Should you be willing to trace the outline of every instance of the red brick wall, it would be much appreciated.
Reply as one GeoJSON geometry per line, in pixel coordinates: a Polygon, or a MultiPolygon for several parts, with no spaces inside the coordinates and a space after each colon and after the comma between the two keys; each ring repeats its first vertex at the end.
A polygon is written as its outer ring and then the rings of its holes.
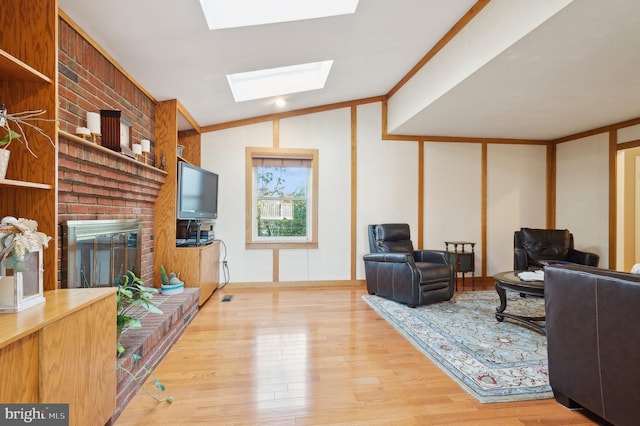
{"type": "MultiPolygon", "coordinates": [[[[141,240],[142,248],[142,269],[138,275],[150,284],[153,277],[153,234],[154,206],[160,188],[166,177],[165,173],[102,147],[67,139],[61,136],[59,141],[58,224],[68,220],[115,219],[140,219],[143,224],[141,240]]],[[[122,111],[122,117],[132,123],[131,134],[134,143],[143,138],[153,139],[155,103],[97,50],[61,18],[59,28],[59,113],[61,130],[70,133],[75,133],[76,126],[86,127],[86,112],[104,109],[118,109],[122,111]]],[[[62,259],[59,251],[59,274],[62,259]]]]}
{"type": "Polygon", "coordinates": [[[154,140],[155,103],[135,84],[67,23],[60,18],[59,29],[59,56],[58,60],[59,76],[59,109],[60,129],[71,133],[75,132],[76,127],[86,127],[86,112],[97,112],[101,109],[118,110],[122,111],[122,118],[132,124],[131,137],[133,142],[138,142],[144,138],[154,140]]]}

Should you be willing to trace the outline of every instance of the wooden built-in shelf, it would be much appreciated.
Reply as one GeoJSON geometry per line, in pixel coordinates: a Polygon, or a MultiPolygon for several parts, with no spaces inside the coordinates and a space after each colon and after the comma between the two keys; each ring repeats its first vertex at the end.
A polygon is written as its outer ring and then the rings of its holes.
{"type": "Polygon", "coordinates": [[[28,188],[43,189],[47,190],[49,189],[53,189],[53,185],[39,183],[7,179],[0,179],[0,186],[6,186],[17,187],[28,188]]]}
{"type": "MultiPolygon", "coordinates": [[[[0,79],[2,87],[2,98],[0,104],[5,104],[10,112],[45,110],[55,117],[58,106],[57,68],[58,64],[58,0],[2,0],[0,8],[0,79]]],[[[25,150],[12,148],[9,169],[9,179],[0,180],[0,194],[5,212],[17,217],[28,217],[38,223],[38,230],[48,235],[56,236],[58,231],[57,210],[57,149],[36,149],[37,163],[33,161],[25,150]]],[[[43,287],[45,291],[58,289],[58,243],[55,238],[42,254],[43,268],[43,287]]],[[[44,124],[40,135],[36,136],[37,132],[29,129],[27,136],[37,139],[45,137],[57,143],[57,124],[44,124]]],[[[13,384],[5,387],[16,396],[22,389],[38,389],[36,382],[33,387],[25,383],[5,381],[3,376],[0,381],[13,384]]],[[[30,367],[25,370],[16,369],[17,375],[30,370],[29,377],[38,373],[38,347],[34,347],[35,357],[28,351],[29,356],[36,361],[35,368],[30,367]]],[[[13,370],[15,365],[20,365],[19,358],[1,357],[2,365],[10,366],[7,370],[13,370]]],[[[71,424],[75,424],[74,417],[69,409],[71,424]]],[[[29,398],[20,402],[34,402],[38,400],[29,398]]],[[[56,386],[63,382],[51,382],[56,386]]],[[[9,400],[18,402],[18,397],[9,400]]],[[[56,397],[55,401],[64,401],[56,397]]],[[[31,338],[37,339],[34,333],[31,338]]]]}
{"type": "Polygon", "coordinates": [[[30,66],[9,54],[0,48],[0,73],[3,77],[1,78],[9,78],[21,80],[40,81],[51,84],[53,80],[30,66]]]}
{"type": "Polygon", "coordinates": [[[160,168],[152,165],[147,164],[118,152],[102,146],[98,144],[68,132],[60,130],[58,133],[60,137],[73,142],[79,144],[89,147],[92,149],[109,154],[133,163],[139,166],[141,166],[166,175],[168,173],[160,168]]]}

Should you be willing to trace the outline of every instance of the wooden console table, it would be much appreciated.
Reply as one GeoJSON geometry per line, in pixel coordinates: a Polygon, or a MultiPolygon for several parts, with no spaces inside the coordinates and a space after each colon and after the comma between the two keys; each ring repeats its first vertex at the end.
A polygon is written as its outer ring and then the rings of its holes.
{"type": "Polygon", "coordinates": [[[475,256],[474,249],[475,243],[466,241],[445,241],[445,245],[446,251],[449,261],[453,266],[456,277],[456,291],[457,289],[457,274],[462,272],[462,285],[464,289],[465,273],[471,272],[472,276],[472,290],[475,290],[475,256]],[[470,245],[470,251],[466,251],[465,246],[470,245]],[[453,251],[450,252],[449,245],[453,245],[453,251]],[[458,246],[461,246],[461,250],[458,252],[458,246]]]}
{"type": "Polygon", "coordinates": [[[17,313],[0,314],[0,402],[28,404],[33,403],[69,403],[69,425],[105,425],[115,410],[116,383],[116,311],[115,288],[96,288],[92,289],[63,289],[44,292],[46,302],[17,313]]]}

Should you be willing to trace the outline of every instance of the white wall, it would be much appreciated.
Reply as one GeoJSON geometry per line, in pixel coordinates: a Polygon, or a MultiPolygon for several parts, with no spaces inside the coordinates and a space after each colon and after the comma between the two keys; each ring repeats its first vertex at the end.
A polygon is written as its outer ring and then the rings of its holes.
{"type": "Polygon", "coordinates": [[[417,180],[419,166],[418,147],[415,142],[393,141],[382,141],[381,136],[381,103],[361,105],[357,109],[357,220],[357,264],[356,279],[364,279],[364,265],[361,257],[369,251],[367,228],[368,224],[391,223],[409,223],[414,244],[417,245],[418,179],[417,180]]]}
{"type": "Polygon", "coordinates": [[[609,268],[608,248],[609,232],[609,140],[607,132],[569,142],[558,144],[557,149],[556,186],[556,228],[568,229],[574,234],[574,241],[576,249],[591,251],[600,255],[600,267],[609,268]]]}
{"type": "Polygon", "coordinates": [[[499,272],[513,269],[513,240],[514,232],[522,227],[546,228],[546,147],[535,145],[511,145],[493,144],[488,146],[487,157],[487,276],[491,276],[499,272]]]}
{"type": "Polygon", "coordinates": [[[424,248],[441,250],[445,249],[444,241],[467,241],[475,243],[475,273],[480,275],[480,267],[482,260],[482,247],[481,243],[482,233],[481,212],[482,178],[482,145],[477,143],[457,143],[427,142],[424,149],[424,248]]]}
{"type": "Polygon", "coordinates": [[[280,148],[306,148],[319,149],[318,222],[318,249],[280,250],[280,281],[341,280],[350,279],[350,231],[351,193],[350,189],[351,157],[350,108],[345,108],[280,120],[280,148]]]}
{"type": "MultiPolygon", "coordinates": [[[[367,224],[398,222],[409,223],[414,243],[417,247],[419,146],[417,141],[382,141],[381,102],[357,106],[356,175],[356,194],[351,194],[351,108],[343,108],[280,120],[279,145],[284,148],[317,148],[319,152],[319,204],[318,249],[280,250],[279,276],[281,281],[351,280],[351,234],[356,236],[355,278],[364,279],[363,254],[368,253],[367,224]],[[351,229],[352,200],[355,196],[356,229],[351,229]]],[[[513,267],[513,232],[521,227],[546,227],[546,145],[487,144],[487,220],[486,277],[513,267]]],[[[477,143],[424,142],[424,248],[443,250],[445,240],[466,240],[476,242],[476,275],[481,275],[482,201],[482,145],[477,143]]],[[[273,126],[271,121],[202,134],[202,166],[220,174],[219,216],[215,229],[217,238],[223,240],[227,248],[231,282],[271,282],[273,275],[273,252],[269,249],[245,249],[245,150],[246,146],[273,147],[273,126]]],[[[557,151],[557,227],[570,229],[574,234],[577,248],[594,251],[601,255],[601,266],[608,265],[608,139],[606,135],[559,144],[557,151]]]]}
{"type": "MultiPolygon", "coordinates": [[[[350,109],[346,108],[280,120],[279,145],[284,148],[319,148],[319,201],[318,248],[311,250],[280,250],[279,278],[283,281],[341,280],[350,278],[350,184],[350,109]]],[[[273,123],[268,122],[202,134],[202,166],[220,174],[219,216],[216,225],[216,238],[224,240],[229,252],[228,262],[232,282],[271,282],[273,275],[273,251],[269,249],[245,249],[245,147],[250,146],[273,147],[273,123]]]]}
{"type": "MultiPolygon", "coordinates": [[[[273,140],[273,127],[271,122],[262,123],[203,134],[201,146],[201,166],[219,174],[219,209],[215,229],[216,238],[223,241],[227,249],[228,254],[227,258],[232,282],[243,282],[266,281],[271,280],[272,274],[272,250],[245,250],[245,146],[271,147],[273,140]]],[[[221,259],[225,253],[224,248],[221,248],[221,259]]]]}

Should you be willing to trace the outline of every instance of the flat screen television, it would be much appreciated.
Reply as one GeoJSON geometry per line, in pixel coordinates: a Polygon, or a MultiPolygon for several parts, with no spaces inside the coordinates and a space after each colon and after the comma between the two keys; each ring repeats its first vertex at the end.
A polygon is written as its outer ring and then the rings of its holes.
{"type": "Polygon", "coordinates": [[[182,220],[216,219],[218,211],[218,184],[219,178],[217,174],[183,161],[179,162],[177,187],[177,219],[182,220]]]}

